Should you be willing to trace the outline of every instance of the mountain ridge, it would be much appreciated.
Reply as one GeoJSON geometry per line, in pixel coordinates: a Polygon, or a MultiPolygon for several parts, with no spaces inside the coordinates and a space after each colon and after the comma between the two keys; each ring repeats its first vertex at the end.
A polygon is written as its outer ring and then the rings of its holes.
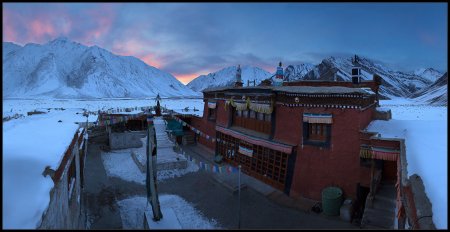
{"type": "Polygon", "coordinates": [[[138,58],[130,56],[121,56],[95,45],[89,47],[63,37],[59,37],[42,45],[28,43],[24,47],[8,42],[3,42],[3,70],[4,98],[25,98],[29,97],[44,98],[90,98],[155,97],[158,93],[162,97],[175,97],[179,96],[190,97],[200,97],[200,93],[193,91],[178,81],[175,77],[152,66],[148,65],[138,58]]]}

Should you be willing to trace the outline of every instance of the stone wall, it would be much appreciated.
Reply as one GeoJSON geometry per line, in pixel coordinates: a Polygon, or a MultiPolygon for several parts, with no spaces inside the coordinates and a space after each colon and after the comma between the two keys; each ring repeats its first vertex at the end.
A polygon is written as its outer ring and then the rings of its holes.
{"type": "Polygon", "coordinates": [[[112,132],[109,137],[109,141],[110,147],[112,150],[116,149],[137,148],[144,146],[140,140],[143,136],[142,137],[142,132],[128,132],[120,133],[112,132]]]}

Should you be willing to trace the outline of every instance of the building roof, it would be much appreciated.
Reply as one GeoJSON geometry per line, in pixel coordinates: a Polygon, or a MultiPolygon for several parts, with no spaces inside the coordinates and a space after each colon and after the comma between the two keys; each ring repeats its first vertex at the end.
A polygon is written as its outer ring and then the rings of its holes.
{"type": "Polygon", "coordinates": [[[39,114],[9,121],[4,123],[3,134],[4,141],[3,152],[3,185],[4,189],[3,194],[3,228],[10,229],[36,229],[39,225],[42,215],[48,207],[50,200],[50,191],[55,186],[50,176],[44,176],[42,174],[47,166],[54,170],[58,168],[66,151],[79,127],[75,122],[81,122],[86,121],[86,117],[82,116],[82,109],[69,109],[63,111],[53,110],[44,114],[39,114]]]}
{"type": "Polygon", "coordinates": [[[352,94],[375,95],[375,93],[369,88],[353,88],[338,86],[323,87],[307,86],[261,86],[245,87],[237,88],[230,86],[220,87],[210,88],[203,90],[204,94],[206,92],[225,91],[230,90],[230,91],[237,90],[243,91],[262,90],[267,90],[275,92],[300,93],[303,94],[352,94]]]}

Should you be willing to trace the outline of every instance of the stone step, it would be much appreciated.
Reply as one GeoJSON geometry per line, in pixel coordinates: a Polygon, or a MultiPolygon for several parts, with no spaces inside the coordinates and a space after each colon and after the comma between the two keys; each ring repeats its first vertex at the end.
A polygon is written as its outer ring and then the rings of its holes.
{"type": "Polygon", "coordinates": [[[395,209],[396,205],[395,201],[393,202],[389,200],[383,199],[381,199],[376,196],[375,197],[373,203],[373,207],[371,208],[376,209],[383,210],[389,212],[395,213],[395,209]]]}
{"type": "Polygon", "coordinates": [[[394,213],[390,214],[388,213],[387,215],[386,211],[373,209],[369,208],[366,208],[364,214],[362,222],[362,224],[380,227],[388,229],[392,229],[394,226],[395,215],[394,213]]]}

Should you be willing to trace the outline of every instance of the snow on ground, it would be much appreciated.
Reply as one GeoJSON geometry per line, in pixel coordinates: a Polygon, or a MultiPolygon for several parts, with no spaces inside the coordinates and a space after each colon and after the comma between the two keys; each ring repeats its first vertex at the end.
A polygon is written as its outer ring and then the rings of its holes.
{"type": "Polygon", "coordinates": [[[377,120],[372,122],[368,127],[368,131],[379,132],[383,138],[405,138],[406,152],[408,167],[408,176],[415,174],[420,175],[424,183],[426,193],[432,203],[433,221],[438,229],[448,229],[447,212],[448,208],[447,199],[448,194],[447,185],[448,178],[447,172],[448,168],[447,163],[447,107],[441,107],[415,104],[411,101],[406,99],[393,99],[395,100],[380,101],[382,108],[390,108],[392,112],[392,120],[387,121],[377,120]]]}
{"type": "Polygon", "coordinates": [[[57,110],[51,110],[43,114],[37,114],[3,122],[3,216],[4,228],[23,229],[35,229],[39,224],[43,213],[46,209],[50,201],[50,191],[54,185],[49,175],[45,178],[42,174],[47,165],[55,171],[59,165],[65,152],[79,127],[75,122],[83,122],[87,119],[77,112],[83,112],[80,110],[72,109],[63,111],[57,110]]]}
{"type": "MultiPolygon", "coordinates": [[[[184,229],[218,229],[219,227],[218,223],[213,219],[207,219],[201,212],[194,208],[194,206],[177,195],[160,195],[159,198],[161,209],[163,213],[163,220],[175,220],[171,218],[167,218],[168,214],[164,214],[164,209],[172,208],[183,230],[184,229]]],[[[125,199],[118,202],[119,207],[122,220],[123,229],[143,229],[144,217],[144,210],[151,210],[151,206],[147,202],[146,197],[136,196],[131,198],[125,199]]]]}
{"type": "MultiPolygon", "coordinates": [[[[131,149],[124,149],[108,152],[102,152],[101,156],[108,176],[117,177],[127,181],[134,182],[145,185],[145,173],[140,172],[139,168],[133,160],[131,156],[131,149]]],[[[198,171],[199,169],[198,165],[191,161],[187,161],[187,169],[162,170],[157,172],[157,180],[162,181],[173,178],[182,176],[188,173],[198,171]]]]}
{"type": "Polygon", "coordinates": [[[137,166],[132,159],[130,149],[120,149],[122,150],[117,150],[109,152],[102,152],[101,154],[102,160],[108,176],[117,177],[127,181],[145,185],[145,174],[140,172],[137,166]]]}
{"type": "MultiPolygon", "coordinates": [[[[3,100],[3,117],[11,116],[15,113],[26,115],[26,113],[35,109],[61,108],[61,107],[65,109],[74,108],[86,109],[90,111],[107,110],[107,109],[128,108],[154,106],[156,106],[156,102],[154,98],[149,98],[147,99],[110,99],[88,100],[66,99],[15,99],[3,100]]],[[[203,105],[204,107],[203,99],[199,98],[163,98],[160,102],[161,106],[168,108],[180,113],[189,114],[196,114],[202,116],[203,114],[203,105]],[[187,112],[182,111],[185,107],[189,107],[189,111],[187,112]],[[200,111],[193,111],[194,107],[200,111]]]]}

